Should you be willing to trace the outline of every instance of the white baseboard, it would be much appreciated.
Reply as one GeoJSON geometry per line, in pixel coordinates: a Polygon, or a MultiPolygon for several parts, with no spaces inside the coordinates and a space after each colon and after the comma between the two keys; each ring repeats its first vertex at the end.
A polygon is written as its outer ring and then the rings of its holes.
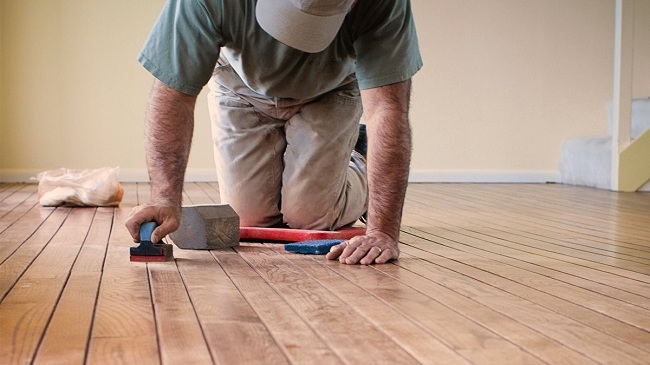
{"type": "MultiPolygon", "coordinates": [[[[216,182],[217,178],[216,169],[187,169],[185,177],[185,181],[192,182],[216,182]]],[[[120,181],[125,182],[149,182],[148,172],[144,169],[120,169],[120,181]]]]}
{"type": "MultiPolygon", "coordinates": [[[[19,169],[5,169],[0,171],[0,183],[37,183],[36,176],[43,170],[19,169]]],[[[120,182],[149,182],[148,174],[146,169],[128,169],[120,168],[120,182]]],[[[214,169],[193,169],[187,171],[185,181],[217,181],[217,176],[214,169]]]]}
{"type": "Polygon", "coordinates": [[[409,177],[409,182],[416,183],[536,183],[559,182],[559,172],[550,170],[527,171],[525,170],[411,170],[409,177]]]}
{"type": "MultiPolygon", "coordinates": [[[[559,171],[530,171],[518,170],[510,171],[488,170],[412,170],[409,177],[409,182],[418,183],[542,183],[559,181],[559,171]]],[[[0,171],[0,182],[12,183],[37,182],[33,178],[41,171],[25,169],[6,169],[0,171]]],[[[188,169],[184,181],[217,181],[216,170],[207,168],[205,169],[188,169]]],[[[120,182],[145,182],[149,181],[146,169],[130,169],[120,168],[120,182]]]]}
{"type": "Polygon", "coordinates": [[[31,170],[27,169],[2,169],[0,172],[0,183],[33,183],[37,182],[35,179],[37,174],[42,171],[31,170]]]}

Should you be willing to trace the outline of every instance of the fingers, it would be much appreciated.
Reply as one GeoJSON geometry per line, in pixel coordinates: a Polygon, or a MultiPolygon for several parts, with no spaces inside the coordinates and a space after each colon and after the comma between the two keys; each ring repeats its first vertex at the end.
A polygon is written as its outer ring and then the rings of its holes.
{"type": "MultiPolygon", "coordinates": [[[[373,263],[381,263],[376,260],[389,249],[385,250],[378,246],[358,245],[360,246],[353,245],[349,245],[344,251],[342,257],[339,257],[339,262],[347,264],[356,264],[369,265],[373,263]],[[349,254],[345,251],[348,250],[349,254]]],[[[385,263],[388,259],[383,262],[385,263]]],[[[391,258],[393,258],[388,255],[391,258]]]]}
{"type": "Polygon", "coordinates": [[[347,244],[347,240],[346,242],[342,242],[341,244],[331,247],[330,251],[326,254],[326,258],[329,260],[334,260],[340,257],[340,256],[347,244]]]}
{"type": "Polygon", "coordinates": [[[141,224],[145,222],[141,216],[137,214],[141,207],[136,205],[131,211],[128,218],[125,222],[125,226],[132,237],[134,242],[140,242],[140,228],[141,224]]]}
{"type": "MultiPolygon", "coordinates": [[[[367,252],[358,262],[363,265],[367,265],[371,264],[382,254],[382,250],[380,247],[376,246],[372,246],[367,252]]],[[[346,263],[357,263],[355,262],[349,262],[353,258],[349,257],[346,259],[346,263]]],[[[356,254],[358,250],[357,251],[352,255],[356,254]]]]}
{"type": "Polygon", "coordinates": [[[156,222],[158,225],[151,234],[151,239],[152,243],[157,243],[168,234],[175,231],[180,226],[180,211],[174,207],[163,206],[159,205],[144,205],[135,207],[131,212],[129,218],[125,221],[125,226],[133,238],[134,242],[140,242],[140,226],[146,222],[156,222]]]}
{"type": "Polygon", "coordinates": [[[373,261],[377,264],[384,264],[390,261],[390,260],[397,259],[399,255],[399,251],[395,250],[385,250],[380,253],[380,255],[373,261]]]}
{"type": "Polygon", "coordinates": [[[326,258],[332,260],[338,259],[340,263],[349,264],[356,264],[369,265],[373,263],[382,264],[394,259],[398,258],[399,254],[397,243],[391,240],[379,239],[375,237],[363,236],[359,236],[331,248],[326,258]]]}

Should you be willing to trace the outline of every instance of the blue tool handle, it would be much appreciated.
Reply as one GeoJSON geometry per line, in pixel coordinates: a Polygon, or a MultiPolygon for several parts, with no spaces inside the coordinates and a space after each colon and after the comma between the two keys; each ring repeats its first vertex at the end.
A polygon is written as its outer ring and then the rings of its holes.
{"type": "Polygon", "coordinates": [[[156,222],[144,222],[140,227],[140,240],[141,242],[146,241],[151,242],[151,236],[154,229],[156,228],[157,224],[156,222]]]}

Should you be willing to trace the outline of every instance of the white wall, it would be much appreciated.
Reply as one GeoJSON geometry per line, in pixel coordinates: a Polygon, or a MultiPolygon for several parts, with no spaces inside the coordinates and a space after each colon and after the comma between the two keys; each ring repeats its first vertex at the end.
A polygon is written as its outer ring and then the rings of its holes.
{"type": "MultiPolygon", "coordinates": [[[[412,0],[425,66],[414,80],[412,121],[416,139],[411,178],[416,181],[544,181],[556,178],[560,144],[566,138],[577,135],[604,134],[607,130],[605,107],[612,91],[614,0],[412,0]]],[[[165,0],[126,1],[70,0],[0,0],[0,181],[23,181],[41,171],[60,167],[79,168],[121,166],[123,180],[146,180],[142,141],[142,120],[151,77],[136,61],[137,54],[165,0]]],[[[187,178],[195,180],[214,179],[209,121],[204,94],[199,97],[194,143],[187,178]]],[[[635,95],[650,95],[650,52],[644,41],[637,56],[635,95]]],[[[650,0],[637,0],[638,33],[650,35],[650,0]]]]}

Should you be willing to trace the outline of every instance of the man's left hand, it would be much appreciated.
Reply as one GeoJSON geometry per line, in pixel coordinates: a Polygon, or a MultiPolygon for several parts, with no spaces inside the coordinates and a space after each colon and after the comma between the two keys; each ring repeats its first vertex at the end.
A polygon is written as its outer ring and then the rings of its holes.
{"type": "Polygon", "coordinates": [[[399,253],[398,242],[385,233],[379,232],[369,232],[365,235],[355,237],[338,245],[332,247],[330,251],[326,256],[327,259],[332,260],[338,259],[340,263],[349,264],[357,264],[368,265],[373,263],[382,264],[394,259],[398,259],[399,253]]]}

